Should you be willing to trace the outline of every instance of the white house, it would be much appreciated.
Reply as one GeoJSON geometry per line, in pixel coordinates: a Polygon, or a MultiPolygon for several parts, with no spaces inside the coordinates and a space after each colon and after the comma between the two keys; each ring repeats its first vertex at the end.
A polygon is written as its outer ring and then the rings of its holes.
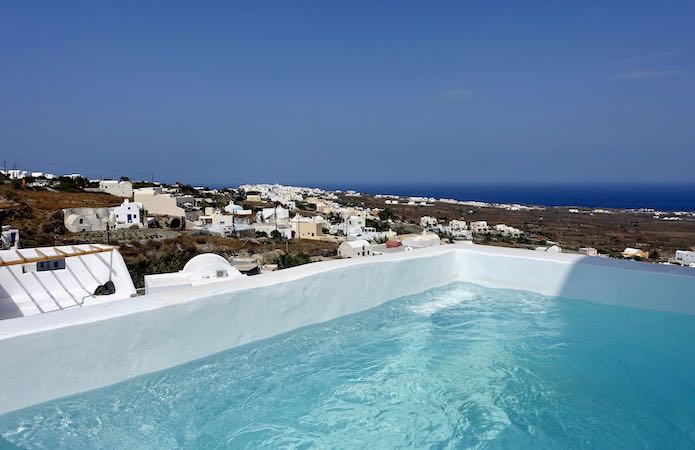
{"type": "Polygon", "coordinates": [[[676,260],[683,263],[690,264],[695,263],[695,252],[693,251],[677,250],[675,254],[676,260]]]}
{"type": "Polygon", "coordinates": [[[140,228],[144,227],[143,206],[141,203],[134,202],[130,202],[129,199],[124,199],[123,203],[120,206],[109,208],[109,222],[115,229],[125,228],[129,228],[133,226],[136,226],[140,228]]]}
{"type": "Polygon", "coordinates": [[[133,189],[131,181],[106,180],[99,180],[99,190],[106,193],[119,197],[130,198],[133,196],[133,189]]]}
{"type": "Polygon", "coordinates": [[[519,229],[509,226],[505,224],[498,224],[494,226],[494,231],[499,235],[507,237],[520,237],[523,232],[519,229]]]}
{"type": "Polygon", "coordinates": [[[264,208],[257,213],[257,222],[274,222],[277,220],[278,223],[282,223],[284,224],[289,222],[289,210],[280,206],[272,208],[264,208]]]}
{"type": "Polygon", "coordinates": [[[366,218],[363,216],[351,215],[345,219],[345,230],[347,235],[351,235],[351,234],[355,235],[360,234],[363,232],[366,225],[366,218]]]}
{"type": "Polygon", "coordinates": [[[589,256],[598,256],[598,252],[596,248],[590,247],[582,247],[580,248],[579,249],[579,253],[582,254],[589,256]]]}
{"type": "Polygon", "coordinates": [[[472,231],[468,229],[467,223],[462,220],[451,220],[448,226],[445,227],[441,226],[438,227],[439,230],[455,238],[462,238],[470,240],[473,238],[472,231]]]}
{"type": "Polygon", "coordinates": [[[348,234],[346,237],[348,241],[363,240],[371,241],[370,242],[378,240],[387,240],[394,237],[398,234],[391,230],[386,231],[384,232],[376,231],[376,229],[372,227],[365,227],[361,233],[355,234],[348,234]]]}
{"type": "Polygon", "coordinates": [[[1,173],[7,176],[8,178],[13,179],[22,179],[26,177],[28,173],[26,170],[16,169],[11,169],[7,170],[0,170],[0,174],[1,173]]]}
{"type": "Polygon", "coordinates": [[[470,223],[470,227],[471,231],[475,234],[484,234],[489,233],[490,229],[487,222],[485,221],[474,221],[470,223]]]}
{"type": "Polygon", "coordinates": [[[449,223],[449,229],[453,232],[463,231],[467,231],[468,227],[466,221],[453,219],[449,223]]]}
{"type": "Polygon", "coordinates": [[[429,216],[422,216],[420,219],[420,226],[424,228],[432,228],[437,227],[438,223],[438,222],[437,218],[429,216]]]}
{"type": "Polygon", "coordinates": [[[289,224],[278,224],[277,226],[273,223],[260,223],[258,222],[251,225],[256,233],[265,233],[269,237],[271,237],[272,233],[277,230],[284,239],[291,239],[293,235],[293,231],[289,224]]]}
{"type": "Polygon", "coordinates": [[[372,245],[368,241],[364,240],[355,240],[353,241],[343,241],[340,245],[338,249],[338,253],[340,257],[347,258],[369,256],[373,255],[372,249],[372,245]]]}
{"type": "Polygon", "coordinates": [[[105,231],[109,220],[109,208],[68,208],[63,210],[65,227],[71,232],[94,231],[105,231]]]}
{"type": "Polygon", "coordinates": [[[416,248],[422,248],[440,245],[440,240],[439,236],[433,233],[428,233],[424,230],[422,234],[408,235],[402,239],[403,245],[407,247],[416,248]]]}
{"type": "Polygon", "coordinates": [[[252,210],[247,210],[243,209],[243,207],[239,205],[236,205],[233,201],[229,201],[228,205],[224,207],[224,211],[225,211],[230,214],[234,214],[236,216],[249,216],[252,214],[252,210]]]}

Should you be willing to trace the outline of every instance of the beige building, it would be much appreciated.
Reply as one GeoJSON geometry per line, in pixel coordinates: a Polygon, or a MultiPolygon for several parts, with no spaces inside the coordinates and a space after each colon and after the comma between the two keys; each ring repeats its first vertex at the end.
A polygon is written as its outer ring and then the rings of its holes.
{"type": "Polygon", "coordinates": [[[295,228],[295,238],[306,239],[320,239],[323,235],[323,222],[299,222],[297,223],[293,223],[293,228],[295,228]]]}
{"type": "Polygon", "coordinates": [[[645,251],[640,249],[627,247],[622,253],[623,258],[630,259],[649,259],[649,253],[645,251]]]}
{"type": "Polygon", "coordinates": [[[250,202],[255,202],[259,203],[262,202],[261,194],[257,192],[248,192],[246,195],[246,200],[250,202]]]}
{"type": "Polygon", "coordinates": [[[99,180],[99,190],[106,193],[116,196],[126,198],[130,198],[133,194],[133,189],[131,181],[105,180],[99,180]]]}
{"type": "Polygon", "coordinates": [[[165,215],[177,217],[185,217],[187,210],[183,207],[188,204],[193,205],[195,200],[192,196],[175,196],[169,193],[164,193],[161,187],[148,187],[134,190],[134,201],[142,204],[148,214],[161,215],[165,215]]]}

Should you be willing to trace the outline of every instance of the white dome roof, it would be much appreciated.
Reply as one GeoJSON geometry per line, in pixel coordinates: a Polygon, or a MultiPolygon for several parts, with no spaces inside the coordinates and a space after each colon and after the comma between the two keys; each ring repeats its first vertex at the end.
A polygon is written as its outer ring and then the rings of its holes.
{"type": "Polygon", "coordinates": [[[206,254],[197,255],[187,262],[182,271],[183,273],[187,273],[193,278],[204,278],[219,277],[218,273],[225,272],[227,276],[233,278],[243,276],[240,272],[229,263],[226,259],[219,255],[211,253],[204,253],[206,254]]]}

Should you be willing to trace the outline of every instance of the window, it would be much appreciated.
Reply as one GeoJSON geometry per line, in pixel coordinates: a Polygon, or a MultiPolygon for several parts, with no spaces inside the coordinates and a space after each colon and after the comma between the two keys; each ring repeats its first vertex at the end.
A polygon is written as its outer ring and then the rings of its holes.
{"type": "Polygon", "coordinates": [[[79,224],[83,224],[84,223],[84,219],[82,218],[79,219],[79,224]]]}
{"type": "Polygon", "coordinates": [[[46,271],[61,270],[66,268],[65,259],[55,259],[57,260],[42,261],[36,263],[36,268],[37,272],[46,271]]]}

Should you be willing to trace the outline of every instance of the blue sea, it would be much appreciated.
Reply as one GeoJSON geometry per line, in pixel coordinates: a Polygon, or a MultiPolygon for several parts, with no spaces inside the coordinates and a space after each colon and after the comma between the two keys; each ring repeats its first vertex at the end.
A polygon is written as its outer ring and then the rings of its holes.
{"type": "Polygon", "coordinates": [[[438,198],[450,198],[466,201],[478,201],[500,203],[516,203],[528,205],[596,207],[613,208],[651,208],[667,211],[695,211],[695,181],[694,183],[650,184],[476,184],[334,184],[318,186],[327,189],[350,189],[369,194],[395,194],[405,196],[422,196],[438,198]]]}

